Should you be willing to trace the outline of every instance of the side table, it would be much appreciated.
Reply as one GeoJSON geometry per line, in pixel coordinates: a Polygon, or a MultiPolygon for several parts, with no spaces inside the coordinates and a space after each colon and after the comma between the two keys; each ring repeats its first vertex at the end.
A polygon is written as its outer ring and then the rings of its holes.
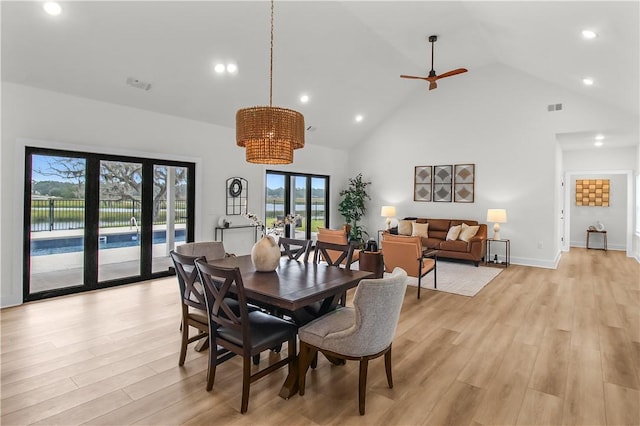
{"type": "Polygon", "coordinates": [[[381,251],[370,252],[368,251],[361,251],[359,257],[359,270],[372,272],[375,274],[375,278],[382,278],[384,271],[384,265],[382,253],[381,251]]]}
{"type": "Polygon", "coordinates": [[[505,265],[505,268],[509,266],[510,262],[510,239],[502,239],[498,240],[490,239],[486,239],[486,251],[485,264],[505,265]],[[502,243],[505,245],[504,249],[504,253],[505,261],[501,262],[498,260],[498,256],[496,252],[493,259],[491,259],[491,247],[492,243],[502,243]]]}
{"type": "Polygon", "coordinates": [[[607,251],[607,232],[605,229],[604,231],[592,230],[588,229],[587,232],[586,248],[590,250],[589,244],[590,240],[590,236],[592,233],[601,234],[603,235],[603,248],[599,249],[602,250],[607,251]]]}

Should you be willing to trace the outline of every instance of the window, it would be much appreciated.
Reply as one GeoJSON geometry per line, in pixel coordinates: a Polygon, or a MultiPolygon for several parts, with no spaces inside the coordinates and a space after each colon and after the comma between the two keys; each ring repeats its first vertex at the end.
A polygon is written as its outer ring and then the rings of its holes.
{"type": "Polygon", "coordinates": [[[133,282],[169,274],[171,263],[169,253],[178,243],[192,240],[194,231],[195,164],[188,163],[27,147],[25,160],[24,235],[24,264],[23,271],[25,301],[133,282]]]}
{"type": "Polygon", "coordinates": [[[304,239],[315,239],[319,228],[328,227],[329,195],[329,176],[273,171],[267,171],[266,175],[265,214],[265,224],[267,228],[276,228],[280,234],[288,237],[304,239]],[[296,222],[290,226],[285,226],[283,222],[287,214],[298,215],[296,222]]]}

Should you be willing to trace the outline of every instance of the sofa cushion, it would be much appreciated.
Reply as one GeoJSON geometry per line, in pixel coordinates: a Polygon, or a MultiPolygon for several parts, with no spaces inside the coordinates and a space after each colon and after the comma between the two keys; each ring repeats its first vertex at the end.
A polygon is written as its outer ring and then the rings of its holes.
{"type": "Polygon", "coordinates": [[[439,249],[443,250],[465,252],[469,251],[469,243],[464,241],[458,240],[449,240],[447,241],[441,241],[439,249]]]}
{"type": "Polygon", "coordinates": [[[411,236],[417,236],[427,238],[429,237],[428,232],[429,224],[427,223],[418,223],[414,222],[412,225],[412,231],[411,236]]]}
{"type": "Polygon", "coordinates": [[[439,249],[442,241],[442,239],[434,238],[421,238],[422,246],[427,248],[434,249],[439,249]]]}
{"type": "Polygon", "coordinates": [[[453,241],[457,240],[461,231],[461,225],[455,225],[457,226],[452,226],[449,230],[446,236],[446,240],[449,241],[453,241]]]}
{"type": "Polygon", "coordinates": [[[470,226],[465,223],[463,223],[459,237],[459,240],[467,242],[478,232],[479,227],[478,225],[470,226]]]}
{"type": "Polygon", "coordinates": [[[398,223],[398,229],[397,234],[399,235],[403,235],[410,236],[412,233],[412,227],[413,221],[411,220],[399,220],[398,223]]]}

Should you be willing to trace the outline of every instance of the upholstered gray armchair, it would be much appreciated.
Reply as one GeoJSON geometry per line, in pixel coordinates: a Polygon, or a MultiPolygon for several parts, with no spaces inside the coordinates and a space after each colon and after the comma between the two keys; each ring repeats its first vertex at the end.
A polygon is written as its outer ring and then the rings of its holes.
{"type": "Polygon", "coordinates": [[[385,366],[389,388],[393,387],[391,368],[391,346],[398,322],[406,288],[407,274],[402,268],[395,268],[389,277],[381,279],[365,279],[359,283],[353,300],[354,308],[344,307],[329,313],[300,328],[298,332],[300,343],[299,376],[299,394],[305,395],[305,378],[307,370],[318,351],[335,358],[360,361],[359,400],[359,411],[362,416],[365,411],[366,381],[368,361],[385,354],[385,366]]]}
{"type": "Polygon", "coordinates": [[[175,249],[177,253],[188,256],[204,257],[209,261],[223,258],[227,256],[222,242],[214,241],[208,241],[204,242],[194,242],[177,245],[175,249]]]}

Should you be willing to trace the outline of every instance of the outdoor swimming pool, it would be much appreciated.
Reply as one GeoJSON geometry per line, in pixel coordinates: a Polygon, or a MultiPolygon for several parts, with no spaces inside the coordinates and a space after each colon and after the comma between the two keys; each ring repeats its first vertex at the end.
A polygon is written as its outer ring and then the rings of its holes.
{"type": "MultiPolygon", "coordinates": [[[[31,256],[39,256],[64,253],[80,252],[84,249],[83,245],[84,237],[69,237],[65,238],[31,240],[31,256]]],[[[128,233],[104,235],[99,237],[99,250],[126,247],[139,246],[140,242],[139,234],[135,232],[128,233]]],[[[166,232],[162,230],[160,231],[154,231],[153,238],[153,244],[159,244],[166,243],[166,232]]],[[[181,242],[185,241],[185,229],[177,229],[175,232],[175,240],[181,242]]]]}

